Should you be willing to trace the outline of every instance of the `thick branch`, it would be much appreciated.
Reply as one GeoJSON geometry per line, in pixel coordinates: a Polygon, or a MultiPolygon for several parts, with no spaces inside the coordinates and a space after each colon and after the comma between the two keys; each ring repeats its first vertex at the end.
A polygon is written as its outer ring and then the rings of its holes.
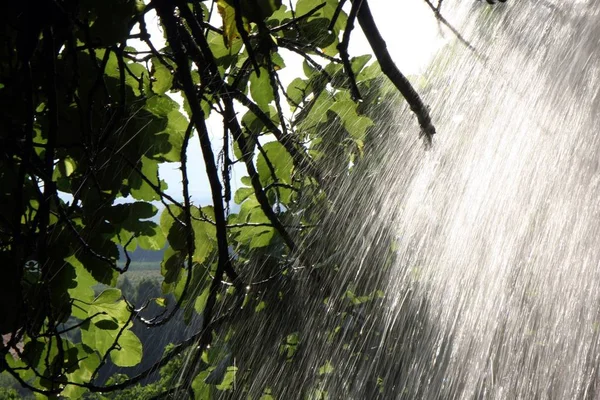
{"type": "MultiPolygon", "coordinates": [[[[296,247],[293,241],[283,225],[273,211],[264,192],[252,160],[250,149],[243,134],[235,113],[232,94],[230,94],[221,78],[210,48],[203,35],[200,35],[198,23],[188,9],[184,5],[180,9],[181,13],[189,24],[202,55],[202,59],[196,61],[201,73],[202,80],[206,82],[215,82],[214,89],[218,91],[222,98],[225,106],[225,122],[228,126],[234,138],[238,143],[242,152],[245,164],[251,179],[255,194],[263,212],[273,225],[289,248],[294,251],[296,247]]],[[[196,107],[202,112],[198,101],[196,107]]],[[[194,48],[189,48],[190,53],[194,51],[194,48]]],[[[217,231],[220,224],[217,220],[217,231]]],[[[218,176],[215,172],[215,176],[218,181],[218,176]]],[[[217,277],[220,281],[222,277],[217,277]]],[[[193,100],[188,97],[188,100],[193,100]]],[[[195,111],[192,109],[195,116],[195,111]]]]}
{"type": "Polygon", "coordinates": [[[393,61],[386,44],[377,27],[372,14],[367,0],[352,0],[353,2],[362,1],[357,17],[360,25],[381,67],[382,72],[388,77],[408,102],[411,109],[416,115],[422,130],[428,141],[432,141],[432,137],[436,132],[435,128],[432,123],[428,108],[423,102],[411,84],[398,68],[393,61]]]}
{"type": "MultiPolygon", "coordinates": [[[[230,279],[234,281],[238,278],[233,268],[229,256],[225,217],[222,196],[222,188],[208,131],[205,122],[205,115],[200,105],[201,103],[195,88],[188,65],[188,59],[178,30],[178,26],[174,16],[174,6],[165,0],[161,0],[156,3],[157,12],[167,32],[167,36],[174,51],[179,73],[181,77],[185,93],[192,112],[191,118],[197,132],[209,182],[217,226],[216,233],[218,246],[219,264],[217,270],[226,271],[230,279]]],[[[190,12],[185,5],[181,9],[190,12]]]]}

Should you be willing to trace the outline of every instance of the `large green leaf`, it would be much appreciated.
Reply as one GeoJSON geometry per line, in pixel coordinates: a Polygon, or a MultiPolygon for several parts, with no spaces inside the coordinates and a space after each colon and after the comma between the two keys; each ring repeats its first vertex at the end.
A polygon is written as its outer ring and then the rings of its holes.
{"type": "Polygon", "coordinates": [[[163,256],[163,260],[161,264],[161,273],[164,278],[164,282],[162,283],[169,285],[177,282],[180,278],[185,261],[185,255],[182,253],[173,249],[172,247],[168,247],[165,252],[163,256]]]}
{"type": "Polygon", "coordinates": [[[264,112],[268,114],[269,106],[268,108],[268,104],[274,100],[273,91],[270,82],[270,78],[267,69],[260,67],[260,76],[254,70],[250,75],[250,91],[252,98],[264,112]]]}
{"type": "Polygon", "coordinates": [[[357,104],[351,100],[350,95],[346,92],[341,92],[336,95],[336,100],[329,109],[333,112],[336,113],[341,120],[344,127],[348,132],[352,138],[359,140],[364,140],[368,128],[373,125],[373,121],[367,117],[357,113],[357,104]]]}
{"type": "Polygon", "coordinates": [[[282,144],[277,141],[273,141],[263,144],[262,147],[264,152],[260,153],[257,160],[257,172],[258,172],[262,182],[265,185],[272,182],[276,179],[280,183],[292,184],[293,160],[282,144]],[[274,178],[267,162],[267,158],[275,173],[275,177],[274,178]]]}
{"type": "Polygon", "coordinates": [[[213,206],[209,206],[205,207],[192,209],[192,224],[194,231],[194,238],[195,248],[193,257],[193,261],[197,263],[201,263],[205,262],[210,254],[216,247],[216,228],[214,224],[215,220],[213,206]]]}
{"type": "Polygon", "coordinates": [[[93,287],[98,283],[93,277],[84,267],[80,261],[73,255],[72,255],[64,260],[74,268],[77,279],[75,280],[76,286],[68,289],[68,292],[73,301],[73,304],[71,308],[71,315],[82,320],[88,317],[89,304],[94,300],[94,292],[93,287]]]}
{"type": "Polygon", "coordinates": [[[192,383],[192,389],[196,399],[204,399],[209,400],[212,398],[211,393],[211,386],[205,382],[205,380],[211,372],[209,370],[205,370],[200,372],[194,379],[192,383]]]}
{"type": "Polygon", "coordinates": [[[301,105],[304,101],[307,95],[311,92],[307,81],[300,78],[295,78],[288,86],[286,91],[287,97],[288,102],[293,111],[297,106],[301,105]]]}
{"type": "Polygon", "coordinates": [[[115,288],[109,288],[100,293],[93,301],[88,310],[88,316],[91,317],[96,314],[101,313],[105,315],[97,320],[112,319],[119,322],[124,322],[128,320],[130,315],[130,312],[125,301],[121,299],[122,295],[120,290],[115,288]]]}
{"type": "Polygon", "coordinates": [[[161,250],[165,247],[166,242],[166,238],[159,226],[152,222],[150,222],[148,227],[143,234],[137,237],[137,242],[139,246],[143,249],[148,250],[152,250],[156,251],[161,250]]]}
{"type": "MultiPolygon", "coordinates": [[[[312,15],[308,20],[312,20],[321,18],[330,21],[333,17],[339,3],[338,0],[298,0],[296,7],[296,14],[299,15],[306,14],[325,2],[325,6],[312,15]]],[[[343,10],[339,15],[334,26],[334,31],[336,35],[345,28],[347,20],[347,15],[343,10]]]]}
{"type": "Polygon", "coordinates": [[[202,292],[196,299],[194,304],[194,308],[198,314],[203,312],[209,295],[210,293],[210,287],[206,287],[202,292]]]}
{"type": "Polygon", "coordinates": [[[142,344],[138,337],[130,330],[126,328],[118,339],[119,347],[111,352],[110,356],[113,363],[118,366],[123,367],[133,367],[140,363],[142,359],[142,344]]]}
{"type": "MultiPolygon", "coordinates": [[[[226,47],[229,48],[234,40],[235,39],[240,37],[240,35],[236,21],[236,11],[231,2],[224,0],[217,0],[217,7],[218,11],[222,18],[223,26],[223,36],[224,42],[226,47]]],[[[249,31],[249,27],[246,21],[244,21],[243,26],[245,30],[249,31]]]]}
{"type": "Polygon", "coordinates": [[[153,58],[152,59],[153,75],[154,81],[152,86],[153,91],[158,94],[163,94],[171,88],[173,81],[173,76],[170,69],[162,63],[157,57],[153,58]]]}
{"type": "Polygon", "coordinates": [[[230,223],[235,224],[240,224],[249,223],[250,225],[232,229],[235,239],[240,243],[252,248],[256,248],[268,246],[273,238],[275,233],[275,229],[269,225],[270,221],[264,214],[255,196],[251,195],[242,203],[239,213],[230,215],[230,223]],[[256,224],[262,224],[257,227],[256,224]]]}

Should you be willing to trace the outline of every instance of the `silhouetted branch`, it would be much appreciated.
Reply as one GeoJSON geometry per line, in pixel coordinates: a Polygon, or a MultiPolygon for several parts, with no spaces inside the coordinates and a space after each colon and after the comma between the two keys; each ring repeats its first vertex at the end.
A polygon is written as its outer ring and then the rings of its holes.
{"type": "Polygon", "coordinates": [[[248,54],[248,58],[250,59],[253,66],[257,75],[260,76],[260,67],[256,58],[256,55],[252,46],[247,32],[244,25],[240,0],[233,0],[233,3],[235,11],[235,21],[236,27],[245,46],[248,54]]]}
{"type": "MultiPolygon", "coordinates": [[[[337,46],[343,66],[349,81],[351,93],[354,101],[357,101],[361,99],[360,93],[357,85],[355,76],[349,58],[348,49],[351,33],[354,27],[354,23],[356,19],[358,11],[360,8],[363,0],[355,0],[352,4],[351,10],[347,20],[343,35],[342,41],[337,46]]],[[[336,11],[340,10],[345,0],[340,2],[336,11]]],[[[334,18],[331,25],[334,25],[334,18]]]]}
{"type": "Polygon", "coordinates": [[[340,0],[335,10],[330,22],[328,29],[329,31],[333,31],[338,18],[346,2],[346,0],[340,0]]]}
{"type": "Polygon", "coordinates": [[[411,84],[394,63],[388,49],[385,41],[381,35],[374,20],[367,0],[352,0],[352,2],[363,1],[358,11],[357,18],[366,37],[380,65],[382,71],[392,82],[408,102],[411,109],[416,115],[423,133],[430,144],[436,131],[430,116],[428,108],[423,102],[411,84]]]}

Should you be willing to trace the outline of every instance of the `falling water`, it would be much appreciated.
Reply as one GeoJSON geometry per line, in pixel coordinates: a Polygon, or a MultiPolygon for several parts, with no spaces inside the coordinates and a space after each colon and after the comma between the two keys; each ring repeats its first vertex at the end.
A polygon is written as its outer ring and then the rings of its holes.
{"type": "Polygon", "coordinates": [[[407,397],[440,398],[598,398],[600,297],[599,184],[597,150],[599,143],[596,130],[600,39],[597,4],[534,1],[516,3],[486,14],[468,7],[464,32],[478,52],[447,56],[445,80],[432,84],[440,93],[431,100],[440,122],[440,134],[434,150],[412,165],[413,169],[408,175],[400,162],[389,171],[397,176],[393,191],[402,193],[389,207],[401,207],[394,220],[400,246],[387,291],[393,294],[385,308],[385,322],[390,326],[412,307],[401,302],[410,301],[418,322],[400,340],[414,340],[417,351],[394,382],[407,397]]]}
{"type": "Polygon", "coordinates": [[[337,181],[336,214],[326,220],[328,244],[335,243],[340,270],[334,279],[330,299],[342,298],[349,284],[367,289],[383,288],[384,298],[345,321],[358,327],[358,336],[334,345],[318,338],[337,324],[334,301],[323,307],[322,297],[308,295],[304,286],[295,295],[303,298],[300,327],[304,352],[292,371],[278,364],[262,364],[250,392],[259,393],[270,384],[277,398],[298,398],[305,388],[314,384],[318,368],[329,361],[335,372],[318,377],[318,385],[331,399],[414,398],[433,399],[591,399],[600,397],[600,166],[597,151],[600,145],[597,129],[600,106],[600,6],[599,2],[551,0],[511,1],[495,8],[469,1],[445,0],[446,16],[475,48],[475,52],[458,43],[441,52],[425,75],[430,82],[422,89],[439,129],[432,149],[425,152],[416,137],[412,114],[402,111],[391,128],[381,128],[381,142],[371,154],[373,164],[367,173],[337,181]],[[392,259],[383,250],[390,239],[396,243],[392,259]]]}

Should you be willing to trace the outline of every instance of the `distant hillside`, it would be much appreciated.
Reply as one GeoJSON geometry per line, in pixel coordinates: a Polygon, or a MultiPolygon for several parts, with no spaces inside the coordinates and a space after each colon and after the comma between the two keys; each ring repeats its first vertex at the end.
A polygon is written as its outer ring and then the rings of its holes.
{"type": "MultiPolygon", "coordinates": [[[[132,262],[146,262],[159,263],[163,260],[163,255],[166,249],[166,247],[161,250],[156,251],[146,250],[142,249],[138,247],[135,251],[128,252],[130,258],[132,262]]],[[[125,256],[122,248],[119,247],[120,256],[120,260],[125,260],[125,256]]]]}

